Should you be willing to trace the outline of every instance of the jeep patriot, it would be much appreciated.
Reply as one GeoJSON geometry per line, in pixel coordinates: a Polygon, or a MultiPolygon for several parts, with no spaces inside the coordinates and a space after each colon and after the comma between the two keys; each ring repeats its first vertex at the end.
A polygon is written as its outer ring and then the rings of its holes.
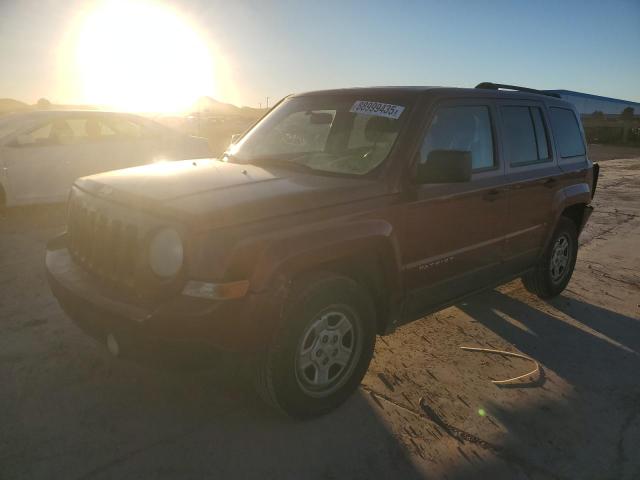
{"type": "Polygon", "coordinates": [[[67,315],[117,355],[126,355],[149,345],[205,345],[251,357],[258,391],[268,402],[297,419],[323,414],[337,407],[357,388],[369,365],[377,335],[389,334],[398,326],[455,303],[473,293],[521,277],[526,288],[543,299],[558,295],[568,284],[577,258],[578,236],[589,217],[599,169],[588,158],[581,124],[574,106],[552,95],[524,88],[484,83],[473,89],[421,87],[358,88],[312,92],[288,96],[232,144],[220,159],[167,162],[109,172],[77,179],[69,196],[67,232],[49,243],[45,260],[51,288],[67,315]]]}

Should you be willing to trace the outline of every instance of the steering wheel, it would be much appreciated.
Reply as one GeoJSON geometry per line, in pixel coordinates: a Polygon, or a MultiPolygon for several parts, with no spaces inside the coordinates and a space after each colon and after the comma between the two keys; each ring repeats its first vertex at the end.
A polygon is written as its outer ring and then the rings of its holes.
{"type": "Polygon", "coordinates": [[[373,146],[364,146],[353,149],[328,163],[332,167],[342,167],[346,166],[348,169],[356,172],[362,170],[363,162],[368,156],[372,154],[375,149],[373,146]]]}

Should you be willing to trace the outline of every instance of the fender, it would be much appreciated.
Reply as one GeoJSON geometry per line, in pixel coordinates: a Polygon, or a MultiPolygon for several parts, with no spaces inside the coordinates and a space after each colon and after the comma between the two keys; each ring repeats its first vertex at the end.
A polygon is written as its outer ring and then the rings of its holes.
{"type": "Polygon", "coordinates": [[[330,262],[346,258],[376,256],[381,262],[386,287],[395,292],[401,290],[401,257],[395,230],[391,223],[383,219],[372,219],[352,220],[346,219],[341,222],[328,225],[319,224],[312,228],[307,227],[296,234],[285,232],[272,239],[263,251],[254,267],[250,280],[252,291],[264,291],[277,276],[284,273],[289,276],[305,271],[320,267],[330,262]]]}
{"type": "Polygon", "coordinates": [[[318,225],[311,229],[307,227],[297,234],[286,233],[273,241],[266,247],[252,271],[250,280],[251,290],[257,292],[275,289],[278,297],[284,298],[290,281],[293,277],[304,272],[326,269],[341,272],[356,273],[361,281],[367,282],[366,287],[373,290],[372,295],[376,310],[376,324],[378,333],[383,334],[391,332],[400,316],[403,294],[401,267],[401,256],[396,233],[392,223],[384,219],[367,219],[355,220],[345,219],[338,223],[333,222],[329,225],[318,225]]]}
{"type": "Polygon", "coordinates": [[[541,252],[547,251],[546,250],[560,218],[563,212],[569,207],[576,205],[582,205],[587,206],[591,201],[591,189],[588,183],[584,182],[580,182],[562,188],[557,191],[552,202],[552,221],[549,229],[545,237],[544,247],[541,252]]]}

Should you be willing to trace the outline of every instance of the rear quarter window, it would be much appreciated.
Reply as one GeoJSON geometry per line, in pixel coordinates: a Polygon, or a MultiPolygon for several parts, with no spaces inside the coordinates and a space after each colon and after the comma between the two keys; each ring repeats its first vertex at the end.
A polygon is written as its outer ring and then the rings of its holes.
{"type": "Polygon", "coordinates": [[[569,109],[556,107],[550,107],[550,113],[551,125],[560,157],[565,158],[580,156],[585,155],[585,147],[578,121],[573,111],[569,109]]]}

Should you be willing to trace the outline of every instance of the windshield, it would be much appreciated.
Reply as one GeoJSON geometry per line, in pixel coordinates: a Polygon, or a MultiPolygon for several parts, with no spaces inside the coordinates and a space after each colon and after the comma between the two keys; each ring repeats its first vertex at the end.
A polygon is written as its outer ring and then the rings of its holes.
{"type": "Polygon", "coordinates": [[[355,175],[365,175],[382,163],[388,156],[408,115],[406,101],[401,102],[390,98],[371,98],[367,96],[327,96],[295,97],[284,101],[225,153],[226,160],[242,163],[277,163],[284,166],[300,167],[313,171],[355,175]]]}

